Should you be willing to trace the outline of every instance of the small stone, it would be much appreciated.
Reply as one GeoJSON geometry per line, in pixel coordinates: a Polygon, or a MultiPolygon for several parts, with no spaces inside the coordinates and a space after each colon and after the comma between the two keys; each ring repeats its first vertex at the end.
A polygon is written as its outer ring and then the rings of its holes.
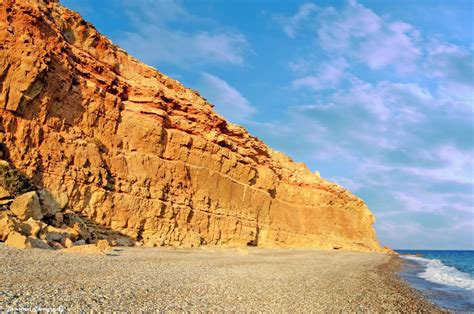
{"type": "Polygon", "coordinates": [[[27,248],[26,243],[27,237],[26,237],[20,233],[15,231],[11,231],[8,235],[8,237],[5,242],[5,245],[11,247],[22,249],[23,249],[27,248]]]}
{"type": "Polygon", "coordinates": [[[61,238],[61,243],[65,248],[69,248],[73,246],[74,245],[71,239],[67,238],[63,238],[62,240],[61,238]]]}
{"type": "Polygon", "coordinates": [[[98,249],[103,252],[109,249],[110,247],[110,246],[107,240],[98,240],[96,244],[95,244],[98,249]]]}
{"type": "Polygon", "coordinates": [[[56,212],[54,216],[54,224],[57,226],[59,226],[63,225],[64,219],[64,215],[60,212],[56,212]]]}
{"type": "Polygon", "coordinates": [[[37,196],[36,192],[32,191],[23,194],[15,198],[10,206],[10,210],[21,220],[26,220],[31,217],[37,220],[43,219],[43,214],[42,214],[38,196],[37,196]]]}
{"type": "Polygon", "coordinates": [[[29,236],[26,241],[26,247],[29,248],[35,248],[51,250],[52,248],[48,245],[47,241],[39,239],[35,237],[29,236]]]}
{"type": "Polygon", "coordinates": [[[48,242],[49,246],[54,249],[57,250],[58,250],[65,248],[61,245],[62,244],[56,241],[50,241],[52,242],[48,242]]]}
{"type": "Polygon", "coordinates": [[[86,241],[82,239],[80,240],[78,240],[74,242],[75,247],[76,246],[85,245],[86,243],[86,241]]]}

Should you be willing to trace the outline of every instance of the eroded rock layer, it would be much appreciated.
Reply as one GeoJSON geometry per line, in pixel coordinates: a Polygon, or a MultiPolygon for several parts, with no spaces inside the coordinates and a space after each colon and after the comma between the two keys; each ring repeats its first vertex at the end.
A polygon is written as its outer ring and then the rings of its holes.
{"type": "Polygon", "coordinates": [[[147,245],[199,246],[204,245],[341,248],[365,251],[380,251],[373,228],[374,217],[362,201],[343,188],[327,181],[312,173],[303,165],[271,149],[240,126],[231,124],[212,111],[212,106],[196,92],[184,87],[178,82],[141,63],[113,44],[76,13],[66,9],[54,1],[38,0],[3,0],[0,5],[0,139],[11,163],[31,177],[37,186],[48,190],[60,208],[67,208],[101,225],[117,231],[147,245]]]}

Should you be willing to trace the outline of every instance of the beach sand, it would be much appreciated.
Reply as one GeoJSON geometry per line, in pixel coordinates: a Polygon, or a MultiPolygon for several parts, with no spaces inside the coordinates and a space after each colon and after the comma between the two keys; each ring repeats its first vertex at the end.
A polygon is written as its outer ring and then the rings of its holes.
{"type": "Polygon", "coordinates": [[[72,311],[82,310],[121,311],[160,310],[183,311],[254,311],[277,312],[333,312],[348,311],[365,312],[370,311],[427,312],[434,313],[440,311],[400,280],[396,273],[402,263],[400,259],[383,254],[294,249],[276,250],[256,248],[245,250],[223,249],[183,249],[175,250],[166,248],[116,247],[104,255],[68,254],[58,251],[32,250],[17,250],[0,245],[0,311],[14,308],[33,309],[37,307],[55,309],[60,307],[72,311]]]}

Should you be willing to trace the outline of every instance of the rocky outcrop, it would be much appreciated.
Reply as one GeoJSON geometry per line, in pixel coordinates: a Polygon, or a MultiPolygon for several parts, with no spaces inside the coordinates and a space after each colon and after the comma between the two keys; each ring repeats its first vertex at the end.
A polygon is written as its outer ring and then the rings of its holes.
{"type": "Polygon", "coordinates": [[[272,150],[241,127],[227,122],[212,110],[212,106],[196,92],[184,87],[178,82],[141,63],[113,44],[76,13],[66,9],[54,1],[38,0],[3,0],[0,5],[0,134],[6,156],[14,165],[31,177],[35,185],[48,191],[47,197],[40,196],[40,202],[55,203],[44,216],[67,210],[85,216],[98,225],[117,231],[145,245],[197,246],[202,245],[339,248],[366,251],[381,251],[372,226],[374,218],[364,203],[345,189],[310,172],[304,164],[293,162],[289,157],[272,150]]]}

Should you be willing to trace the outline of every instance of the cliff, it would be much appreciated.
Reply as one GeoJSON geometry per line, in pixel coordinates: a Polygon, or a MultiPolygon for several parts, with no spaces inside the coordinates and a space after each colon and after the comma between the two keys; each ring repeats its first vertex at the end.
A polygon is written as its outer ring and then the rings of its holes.
{"type": "Polygon", "coordinates": [[[30,177],[35,186],[51,195],[58,209],[43,213],[44,219],[56,212],[70,211],[98,225],[118,232],[146,245],[197,246],[201,245],[340,248],[363,251],[381,251],[372,226],[374,219],[364,202],[343,188],[312,173],[303,164],[293,162],[289,157],[272,150],[241,127],[227,122],[212,110],[212,106],[196,92],[135,59],[113,44],[76,13],[63,7],[55,1],[37,0],[3,0],[0,5],[0,140],[7,160],[30,177]]]}

